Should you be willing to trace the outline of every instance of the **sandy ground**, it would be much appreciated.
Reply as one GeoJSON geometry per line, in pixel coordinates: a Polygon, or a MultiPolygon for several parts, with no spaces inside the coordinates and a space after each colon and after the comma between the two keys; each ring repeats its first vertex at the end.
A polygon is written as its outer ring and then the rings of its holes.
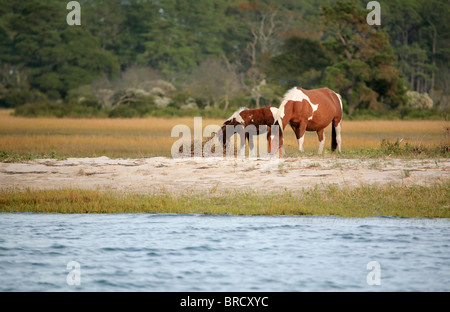
{"type": "Polygon", "coordinates": [[[380,184],[391,183],[395,185],[410,185],[414,184],[427,185],[450,178],[450,159],[353,159],[309,157],[273,159],[259,159],[191,158],[177,159],[162,157],[135,159],[112,159],[105,157],[97,158],[70,158],[65,160],[39,159],[23,163],[0,163],[0,189],[13,187],[39,189],[75,188],[101,190],[115,190],[129,192],[160,193],[165,192],[176,193],[192,193],[199,192],[216,194],[230,190],[246,191],[253,190],[262,193],[282,192],[288,190],[295,192],[300,191],[304,188],[334,184],[341,186],[357,186],[363,184],[380,184]]]}

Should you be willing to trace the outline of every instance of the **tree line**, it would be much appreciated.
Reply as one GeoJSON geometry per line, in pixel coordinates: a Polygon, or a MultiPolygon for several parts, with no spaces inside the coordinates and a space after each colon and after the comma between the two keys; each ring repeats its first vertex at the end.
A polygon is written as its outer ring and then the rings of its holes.
{"type": "Polygon", "coordinates": [[[58,0],[30,0],[12,1],[0,0],[0,107],[16,108],[16,113],[26,115],[87,116],[119,116],[174,115],[200,113],[219,116],[239,107],[278,106],[280,98],[286,90],[296,85],[306,88],[329,87],[342,95],[345,113],[350,117],[364,113],[406,115],[412,111],[445,110],[449,109],[450,75],[449,69],[450,33],[447,18],[450,14],[450,3],[440,0],[407,0],[381,1],[381,26],[368,25],[366,1],[348,0],[287,0],[283,1],[267,0],[244,1],[240,0],[89,0],[79,1],[81,8],[81,26],[67,25],[67,2],[58,0]]]}

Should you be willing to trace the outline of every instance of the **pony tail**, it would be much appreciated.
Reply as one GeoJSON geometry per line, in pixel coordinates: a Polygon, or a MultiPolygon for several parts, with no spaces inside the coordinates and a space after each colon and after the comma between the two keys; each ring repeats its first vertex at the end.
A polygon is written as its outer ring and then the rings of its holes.
{"type": "Polygon", "coordinates": [[[336,132],[334,120],[332,122],[332,140],[331,149],[333,153],[335,151],[337,147],[336,132]]]}

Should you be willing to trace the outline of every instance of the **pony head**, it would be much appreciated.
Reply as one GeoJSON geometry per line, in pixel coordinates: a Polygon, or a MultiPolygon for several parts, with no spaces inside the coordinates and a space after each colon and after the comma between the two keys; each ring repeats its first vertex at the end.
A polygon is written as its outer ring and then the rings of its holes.
{"type": "Polygon", "coordinates": [[[228,138],[226,134],[226,126],[234,126],[241,125],[245,126],[245,122],[241,116],[240,113],[245,110],[247,110],[247,108],[243,107],[233,113],[223,124],[220,129],[216,132],[216,136],[223,145],[224,146],[226,146],[228,138]]]}

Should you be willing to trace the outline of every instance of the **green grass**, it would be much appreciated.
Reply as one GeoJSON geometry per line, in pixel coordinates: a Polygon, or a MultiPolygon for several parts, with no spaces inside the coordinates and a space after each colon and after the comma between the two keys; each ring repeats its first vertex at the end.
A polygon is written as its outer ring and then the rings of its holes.
{"type": "Polygon", "coordinates": [[[10,163],[11,162],[20,162],[27,161],[35,159],[57,159],[61,160],[66,158],[68,157],[64,157],[57,155],[55,151],[51,151],[50,153],[46,154],[37,154],[31,153],[23,154],[19,154],[12,151],[4,151],[0,150],[0,162],[10,163]]]}
{"type": "MultiPolygon", "coordinates": [[[[450,144],[443,143],[437,146],[425,146],[421,144],[409,144],[409,143],[397,138],[396,140],[382,139],[380,143],[379,147],[372,147],[348,150],[342,150],[341,155],[336,152],[332,153],[329,148],[325,148],[325,153],[323,157],[330,156],[335,156],[343,158],[380,158],[389,157],[418,159],[431,158],[446,158],[450,157],[450,144]]],[[[318,156],[317,151],[312,151],[304,153],[301,153],[294,148],[290,147],[286,152],[285,157],[297,157],[306,156],[311,157],[318,156]]]]}
{"type": "Polygon", "coordinates": [[[427,187],[423,186],[364,185],[354,188],[341,188],[337,186],[318,187],[303,190],[302,194],[294,194],[287,191],[280,194],[262,195],[255,192],[232,192],[218,195],[196,194],[184,194],[177,196],[166,194],[159,195],[139,194],[72,189],[52,190],[33,190],[5,189],[0,191],[0,212],[74,213],[185,213],[208,214],[257,215],[302,215],[364,217],[384,216],[407,217],[450,218],[450,180],[427,187]]]}

